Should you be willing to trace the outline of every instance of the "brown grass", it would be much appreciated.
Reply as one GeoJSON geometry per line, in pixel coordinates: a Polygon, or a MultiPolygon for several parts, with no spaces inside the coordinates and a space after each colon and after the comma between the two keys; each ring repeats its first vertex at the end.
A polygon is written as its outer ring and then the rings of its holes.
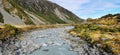
{"type": "Polygon", "coordinates": [[[75,28],[69,32],[72,33],[70,34],[77,35],[82,38],[88,42],[93,44],[94,45],[100,44],[99,49],[102,50],[106,51],[107,52],[111,52],[115,53],[113,54],[116,55],[120,54],[120,25],[113,25],[109,26],[105,25],[99,25],[99,26],[91,24],[85,24],[81,25],[75,25],[75,28]]]}
{"type": "Polygon", "coordinates": [[[11,26],[13,25],[5,24],[7,25],[0,26],[0,40],[2,40],[13,37],[18,34],[22,32],[26,32],[27,31],[36,29],[40,29],[53,28],[57,28],[67,26],[69,26],[69,24],[63,24],[49,25],[17,25],[11,26]]]}
{"type": "Polygon", "coordinates": [[[52,25],[18,25],[20,26],[16,25],[15,26],[20,32],[27,31],[35,29],[40,29],[53,28],[57,28],[66,26],[70,26],[70,24],[56,24],[52,25]]]}

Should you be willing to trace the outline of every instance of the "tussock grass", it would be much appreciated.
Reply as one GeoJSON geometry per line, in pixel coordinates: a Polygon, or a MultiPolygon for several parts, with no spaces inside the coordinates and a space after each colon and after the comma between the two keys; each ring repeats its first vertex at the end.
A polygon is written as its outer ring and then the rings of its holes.
{"type": "Polygon", "coordinates": [[[15,36],[15,35],[17,32],[17,28],[8,24],[7,24],[3,26],[0,26],[0,40],[2,40],[15,36]]]}
{"type": "Polygon", "coordinates": [[[17,28],[19,32],[30,31],[28,30],[40,29],[53,28],[57,28],[66,26],[70,26],[70,24],[53,24],[51,25],[18,25],[20,26],[16,25],[15,25],[17,28]]]}
{"type": "Polygon", "coordinates": [[[120,54],[120,25],[103,25],[89,24],[81,24],[79,25],[75,25],[75,28],[69,32],[72,33],[70,34],[77,35],[87,41],[87,42],[92,44],[96,46],[101,50],[99,51],[105,51],[109,53],[111,53],[112,51],[113,55],[117,55],[120,54]]]}
{"type": "Polygon", "coordinates": [[[12,37],[16,37],[14,36],[16,35],[23,32],[30,31],[28,30],[41,29],[52,28],[56,28],[60,27],[69,26],[69,24],[63,24],[49,25],[15,25],[13,26],[9,24],[4,24],[6,25],[0,26],[0,40],[4,40],[12,37]]]}

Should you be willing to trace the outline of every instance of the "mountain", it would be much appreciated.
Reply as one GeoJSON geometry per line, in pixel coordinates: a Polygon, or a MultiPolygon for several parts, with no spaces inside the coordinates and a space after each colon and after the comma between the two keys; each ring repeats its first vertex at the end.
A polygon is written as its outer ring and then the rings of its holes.
{"type": "Polygon", "coordinates": [[[0,25],[1,23],[4,24],[2,23],[6,24],[21,25],[30,25],[34,24],[32,25],[47,24],[70,24],[79,23],[83,20],[81,19],[71,12],[64,8],[48,0],[1,0],[0,3],[0,25]]]}

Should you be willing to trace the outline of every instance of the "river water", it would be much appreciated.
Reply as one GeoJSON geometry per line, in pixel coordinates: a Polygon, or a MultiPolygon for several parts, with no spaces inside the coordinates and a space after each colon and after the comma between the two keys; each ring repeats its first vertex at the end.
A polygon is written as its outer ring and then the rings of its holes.
{"type": "Polygon", "coordinates": [[[106,53],[107,52],[100,52],[99,49],[94,46],[91,47],[89,44],[80,38],[75,36],[74,37],[66,32],[68,31],[66,30],[69,30],[75,27],[70,26],[69,27],[57,28],[52,28],[41,30],[39,30],[39,29],[28,32],[23,33],[14,38],[10,38],[12,39],[6,41],[1,44],[0,45],[1,49],[0,47],[1,52],[0,55],[111,55],[106,53]]]}

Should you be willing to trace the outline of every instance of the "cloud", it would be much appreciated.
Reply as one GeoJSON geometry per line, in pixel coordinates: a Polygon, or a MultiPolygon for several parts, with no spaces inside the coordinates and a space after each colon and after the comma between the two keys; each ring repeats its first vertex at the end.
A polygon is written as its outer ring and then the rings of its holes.
{"type": "Polygon", "coordinates": [[[84,13],[83,12],[86,14],[89,13],[87,14],[92,13],[98,11],[102,11],[115,8],[120,8],[120,6],[115,4],[111,2],[104,1],[98,0],[95,2],[91,0],[92,1],[87,4],[85,4],[83,5],[81,10],[83,10],[80,12],[84,13]]]}
{"type": "Polygon", "coordinates": [[[120,11],[117,10],[120,10],[120,4],[119,0],[49,0],[53,2],[54,2],[67,9],[71,11],[77,15],[77,16],[85,18],[91,17],[95,18],[93,17],[97,17],[103,14],[113,13],[117,12],[114,10],[116,9],[118,13],[119,11],[120,13],[120,11]]]}
{"type": "Polygon", "coordinates": [[[90,1],[88,0],[49,0],[53,2],[54,2],[67,9],[73,11],[73,10],[77,10],[80,9],[82,4],[87,3],[90,1]]]}

